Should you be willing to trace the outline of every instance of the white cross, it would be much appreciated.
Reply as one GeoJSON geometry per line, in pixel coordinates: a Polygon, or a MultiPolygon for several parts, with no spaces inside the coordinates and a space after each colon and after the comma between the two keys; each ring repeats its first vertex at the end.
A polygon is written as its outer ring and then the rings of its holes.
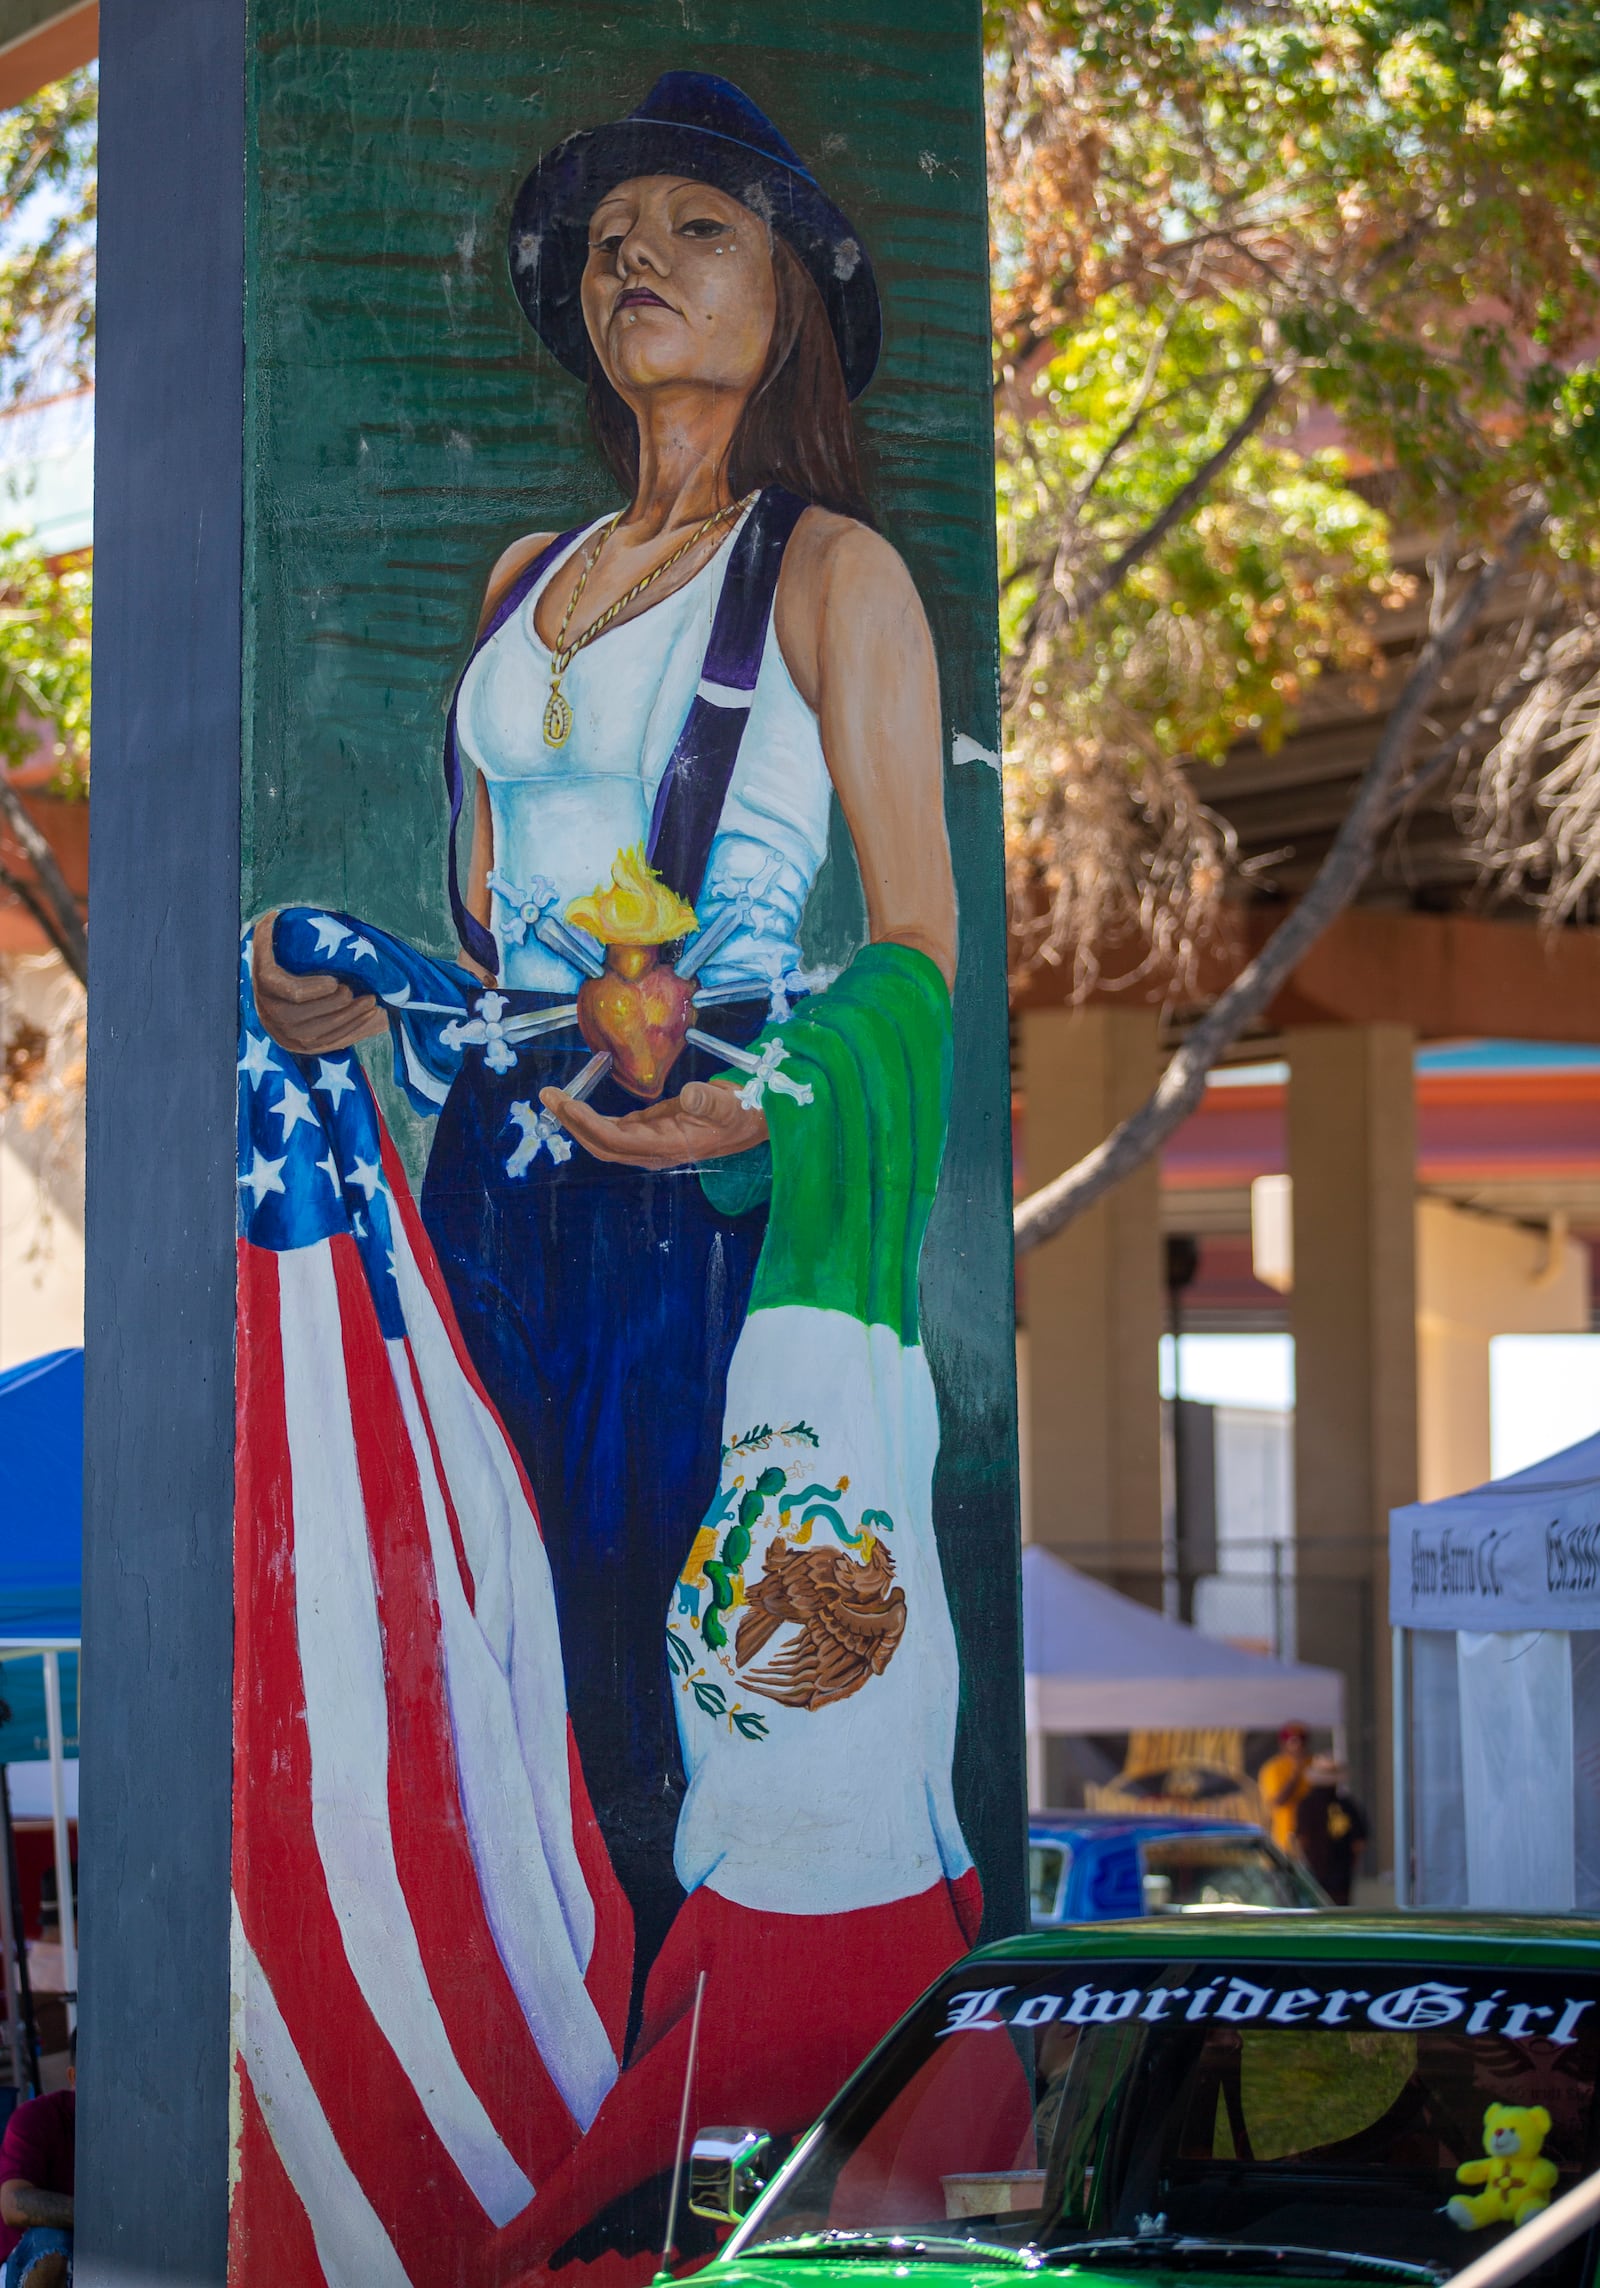
{"type": "Polygon", "coordinates": [[[792,997],[815,994],[833,983],[838,971],[827,969],[783,968],[781,954],[763,950],[758,956],[769,971],[769,1022],[775,1024],[785,1022],[792,1013],[792,997]]]}
{"type": "Polygon", "coordinates": [[[750,1078],[737,1092],[739,1102],[747,1109],[760,1110],[767,1088],[792,1098],[799,1105],[809,1105],[815,1096],[811,1085],[788,1077],[779,1068],[790,1053],[781,1038],[773,1039],[757,1054],[691,1027],[686,1032],[685,1039],[748,1074],[750,1078]]]}
{"type": "Polygon", "coordinates": [[[738,928],[750,925],[755,904],[781,869],[782,862],[776,853],[769,853],[765,862],[733,896],[714,921],[691,938],[675,966],[678,974],[686,978],[696,975],[705,962],[725,944],[738,928]]]}
{"type": "Polygon", "coordinates": [[[746,1066],[744,1053],[733,1056],[732,1061],[750,1071],[751,1077],[737,1093],[740,1102],[746,1109],[760,1110],[767,1087],[789,1097],[802,1106],[811,1104],[815,1093],[810,1084],[793,1080],[779,1069],[788,1056],[788,1049],[782,1039],[773,1039],[766,1044],[757,1059],[746,1066]]]}
{"type": "Polygon", "coordinates": [[[507,1038],[508,1028],[502,1020],[508,1004],[504,995],[492,991],[481,994],[476,1003],[477,1019],[454,1020],[442,1028],[440,1038],[445,1046],[454,1049],[470,1044],[483,1045],[486,1064],[491,1071],[504,1074],[515,1067],[516,1055],[507,1038]]]}
{"type": "Polygon", "coordinates": [[[553,1163],[560,1165],[571,1157],[572,1144],[558,1122],[547,1112],[524,1100],[511,1104],[509,1119],[519,1128],[521,1139],[506,1162],[506,1174],[513,1179],[522,1179],[542,1149],[548,1147],[553,1163]]]}
{"type": "Polygon", "coordinates": [[[530,929],[536,929],[545,912],[555,901],[557,894],[554,884],[542,876],[535,876],[525,888],[517,884],[493,869],[488,876],[488,885],[509,911],[501,926],[501,935],[508,944],[523,944],[530,929]]]}

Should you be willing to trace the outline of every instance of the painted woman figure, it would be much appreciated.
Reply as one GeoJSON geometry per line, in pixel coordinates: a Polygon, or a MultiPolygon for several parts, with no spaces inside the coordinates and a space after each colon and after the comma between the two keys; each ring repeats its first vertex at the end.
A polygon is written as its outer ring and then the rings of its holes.
{"type": "MultiPolygon", "coordinates": [[[[941,722],[933,643],[912,579],[869,517],[849,412],[879,353],[878,293],[863,245],[767,118],[725,81],[673,73],[627,119],[568,138],[527,179],[512,222],[512,279],[530,323],[587,390],[591,424],[628,505],[579,531],[531,533],[501,556],[452,712],[446,765],[453,808],[472,811],[466,891],[450,886],[465,962],[437,965],[352,918],[293,908],[256,926],[244,1042],[241,1182],[246,1241],[283,1252],[326,1234],[362,1268],[419,1472],[465,1849],[481,1872],[492,1855],[493,1772],[476,1781],[462,1645],[493,1632],[519,1758],[533,1768],[518,1665],[543,1627],[570,1719],[576,1774],[559,1816],[579,1832],[589,1803],[633,1921],[628,2033],[599,2007],[623,2074],[601,2103],[549,2067],[585,2143],[549,2183],[549,2148],[517,2158],[548,2248],[656,2166],[698,1969],[714,1964],[701,2097],[728,2117],[796,2128],[975,1921],[975,1884],[949,1793],[958,1678],[930,1514],[937,1421],[917,1327],[917,1263],[943,1144],[957,913],[942,807],[941,722]],[[837,801],[856,853],[870,941],[839,976],[805,970],[800,930],[837,801]],[[399,1080],[438,1119],[418,1220],[349,1048],[393,1027],[399,1080]],[[536,1517],[552,1585],[515,1587],[523,1502],[536,1517]],[[448,1341],[472,1390],[459,1404],[431,1380],[448,1341]],[[510,1442],[491,1484],[473,1454],[491,1434],[510,1442]],[[275,1045],[294,1062],[274,1104],[275,1045]]],[[[482,1878],[489,1932],[532,2025],[541,1940],[516,1970],[506,1870],[482,1878]]],[[[383,1610],[389,1819],[408,1750],[393,1708],[413,1652],[383,1610]]],[[[535,1770],[531,1791],[555,1898],[574,1897],[535,1770]]],[[[350,1410],[366,1387],[350,1367],[353,1272],[339,1290],[350,1410]]],[[[485,2194],[445,2140],[497,2227],[522,2212],[516,2191],[485,2194]]],[[[283,1317],[284,1375],[302,1339],[283,1317]]]]}

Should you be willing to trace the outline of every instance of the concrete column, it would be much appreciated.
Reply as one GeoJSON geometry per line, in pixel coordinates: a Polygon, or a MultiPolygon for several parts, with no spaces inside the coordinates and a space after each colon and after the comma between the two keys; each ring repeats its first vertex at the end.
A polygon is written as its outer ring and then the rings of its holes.
{"type": "Polygon", "coordinates": [[[1417,1488],[1417,1381],[1415,1307],[1415,1137],[1412,1034],[1399,1025],[1299,1029],[1289,1032],[1288,1146],[1293,1185],[1293,1289],[1291,1321],[1296,1347],[1295,1483],[1299,1658],[1342,1669],[1347,1681],[1348,1747],[1355,1787],[1373,1816],[1374,1845],[1368,1871],[1392,1865],[1390,1689],[1386,1543],[1388,1510],[1415,1497],[1417,1488]]]}
{"type": "MultiPolygon", "coordinates": [[[[1024,1258],[1022,1375],[1026,1442],[1024,1536],[1062,1552],[1114,1543],[1138,1548],[1137,1569],[1125,1586],[1152,1595],[1161,1539],[1160,1416],[1157,1367],[1164,1308],[1158,1166],[1154,1159],[1065,1232],[1024,1258]]],[[[1030,1011],[1022,1017],[1026,1179],[1032,1188],[1073,1164],[1150,1094],[1160,1070],[1157,1018],[1152,1011],[1095,1009],[1030,1011]]]]}

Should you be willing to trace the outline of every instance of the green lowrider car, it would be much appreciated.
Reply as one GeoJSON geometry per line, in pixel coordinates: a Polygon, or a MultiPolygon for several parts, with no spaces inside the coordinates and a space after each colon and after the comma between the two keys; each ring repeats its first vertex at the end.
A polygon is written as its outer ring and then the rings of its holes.
{"type": "MultiPolygon", "coordinates": [[[[1220,1914],[1095,1926],[996,1945],[965,1959],[901,2021],[762,2189],[772,2155],[758,2127],[704,2131],[696,2138],[691,2200],[699,2216],[741,2220],[703,2277],[717,2288],[859,2288],[923,2279],[1004,2288],[1022,2272],[1056,2272],[1088,2288],[1225,2288],[1336,2281],[1420,2288],[1448,2279],[1596,2168],[1600,2014],[1600,1927],[1569,1921],[1474,1917],[1220,1914]]],[[[1594,2288],[1596,2248],[1580,2239],[1532,2276],[1550,2288],[1594,2288]]]]}

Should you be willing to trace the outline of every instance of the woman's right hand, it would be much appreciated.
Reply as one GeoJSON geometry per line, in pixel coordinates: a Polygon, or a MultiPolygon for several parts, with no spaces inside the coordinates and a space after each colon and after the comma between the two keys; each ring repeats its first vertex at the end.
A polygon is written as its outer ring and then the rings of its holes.
{"type": "Polygon", "coordinates": [[[269,1035],[291,1053],[302,1056],[333,1055],[385,1030],[388,1019],[374,996],[358,993],[329,975],[295,975],[278,964],[273,948],[275,911],[263,917],[252,934],[252,975],[258,1016],[269,1035]]]}

